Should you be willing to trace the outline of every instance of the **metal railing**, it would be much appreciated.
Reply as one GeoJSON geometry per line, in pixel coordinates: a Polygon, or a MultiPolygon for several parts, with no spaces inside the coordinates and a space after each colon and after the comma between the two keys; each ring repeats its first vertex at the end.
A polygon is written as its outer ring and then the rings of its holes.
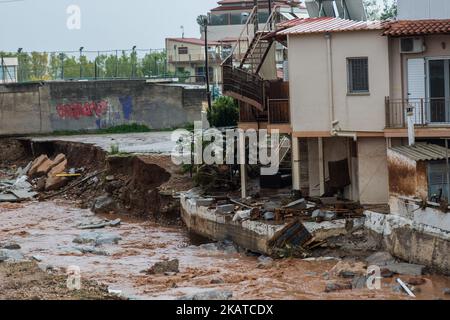
{"type": "Polygon", "coordinates": [[[290,112],[289,99],[268,99],[268,113],[269,123],[272,124],[286,124],[290,123],[290,112]]]}
{"type": "MultiPolygon", "coordinates": [[[[38,52],[0,52],[1,56],[6,58],[10,57],[17,58],[18,65],[14,67],[16,74],[16,82],[48,81],[55,80],[97,79],[164,78],[175,77],[174,73],[168,72],[167,63],[167,57],[164,49],[135,49],[133,50],[122,50],[90,51],[86,50],[74,51],[38,52]]],[[[8,66],[2,66],[0,61],[0,69],[7,70],[8,66]]],[[[4,77],[10,77],[6,72],[4,77]]]]}
{"type": "Polygon", "coordinates": [[[223,92],[231,92],[242,97],[246,98],[251,105],[254,101],[258,106],[263,107],[264,105],[264,83],[263,79],[259,76],[238,68],[236,68],[229,64],[223,64],[223,92]]]}
{"type": "Polygon", "coordinates": [[[387,96],[385,100],[386,110],[386,128],[407,128],[407,116],[409,111],[411,110],[415,126],[425,126],[429,124],[450,124],[450,99],[442,98],[433,98],[427,99],[423,98],[417,99],[391,99],[387,96]]]}

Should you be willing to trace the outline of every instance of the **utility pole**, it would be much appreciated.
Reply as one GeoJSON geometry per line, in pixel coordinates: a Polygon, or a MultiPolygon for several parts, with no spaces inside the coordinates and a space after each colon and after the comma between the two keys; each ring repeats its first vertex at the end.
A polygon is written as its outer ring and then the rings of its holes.
{"type": "Polygon", "coordinates": [[[136,53],[136,49],[137,45],[133,46],[132,51],[131,61],[132,65],[132,78],[135,78],[136,74],[136,60],[134,59],[137,59],[136,53]]]}
{"type": "Polygon", "coordinates": [[[82,55],[82,50],[83,52],[84,47],[80,47],[79,51],[80,53],[79,57],[80,69],[80,79],[82,79],[83,73],[82,63],[81,59],[82,55]]]}
{"type": "Polygon", "coordinates": [[[204,16],[199,16],[198,20],[197,21],[202,28],[203,28],[204,34],[205,57],[205,74],[206,88],[208,107],[209,111],[211,108],[211,98],[209,72],[209,64],[208,57],[209,59],[208,53],[209,55],[208,48],[208,17],[204,16]]]}
{"type": "Polygon", "coordinates": [[[0,59],[1,57],[1,62],[2,76],[2,80],[3,84],[7,81],[5,81],[6,79],[5,74],[4,59],[3,53],[2,52],[0,59]]]}
{"type": "Polygon", "coordinates": [[[61,78],[63,81],[65,77],[64,72],[64,53],[60,53],[61,67],[61,78]]]}
{"type": "Polygon", "coordinates": [[[18,69],[17,71],[18,77],[17,81],[19,82],[23,81],[23,73],[21,63],[21,59],[23,48],[18,48],[18,57],[17,55],[18,63],[18,69]]]}

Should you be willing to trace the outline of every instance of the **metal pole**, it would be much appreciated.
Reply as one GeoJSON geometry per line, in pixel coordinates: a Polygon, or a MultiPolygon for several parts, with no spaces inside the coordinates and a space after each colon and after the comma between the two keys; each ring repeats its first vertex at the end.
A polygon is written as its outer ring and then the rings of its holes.
{"type": "Polygon", "coordinates": [[[4,61],[4,57],[2,53],[1,58],[2,74],[2,79],[3,81],[1,82],[6,83],[6,77],[5,70],[4,61]]]}
{"type": "Polygon", "coordinates": [[[450,180],[450,168],[449,159],[448,144],[448,140],[446,137],[445,141],[446,155],[446,171],[447,179],[446,183],[447,189],[447,202],[449,202],[450,200],[450,188],[449,184],[450,180]]]}
{"type": "Polygon", "coordinates": [[[116,50],[116,65],[115,74],[115,78],[119,77],[118,76],[118,50],[116,50]]]}
{"type": "Polygon", "coordinates": [[[65,77],[64,72],[64,53],[60,53],[61,65],[61,78],[63,81],[65,77]]]}
{"type": "Polygon", "coordinates": [[[208,51],[208,35],[207,31],[208,25],[208,21],[206,18],[205,20],[204,30],[205,34],[205,71],[206,87],[207,95],[208,109],[211,110],[211,98],[210,87],[209,80],[210,82],[209,75],[209,70],[208,51]]]}

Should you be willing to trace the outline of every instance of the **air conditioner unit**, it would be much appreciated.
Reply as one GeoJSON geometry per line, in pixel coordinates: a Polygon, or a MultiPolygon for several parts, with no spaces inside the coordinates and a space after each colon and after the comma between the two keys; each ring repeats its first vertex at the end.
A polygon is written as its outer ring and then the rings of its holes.
{"type": "Polygon", "coordinates": [[[401,38],[400,41],[400,49],[401,53],[421,53],[425,51],[426,47],[425,47],[423,38],[419,37],[414,37],[416,38],[410,37],[412,38],[401,38]]]}

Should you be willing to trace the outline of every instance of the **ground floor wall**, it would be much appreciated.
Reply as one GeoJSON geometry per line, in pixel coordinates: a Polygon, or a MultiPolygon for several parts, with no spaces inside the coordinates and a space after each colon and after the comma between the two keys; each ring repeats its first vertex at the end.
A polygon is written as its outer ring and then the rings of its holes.
{"type": "Polygon", "coordinates": [[[307,189],[309,196],[320,196],[326,193],[327,189],[327,184],[330,179],[329,163],[338,161],[347,160],[350,185],[343,188],[343,196],[354,201],[361,201],[362,204],[384,204],[388,203],[389,187],[388,180],[386,138],[359,138],[356,142],[352,138],[342,137],[337,137],[321,138],[315,137],[313,138],[298,139],[305,142],[307,150],[299,148],[300,157],[299,155],[300,163],[305,165],[300,165],[300,184],[304,191],[304,180],[306,176],[308,180],[308,187],[307,189]]]}
{"type": "Polygon", "coordinates": [[[114,81],[56,82],[6,85],[0,86],[0,135],[7,135],[49,133],[62,130],[67,131],[92,130],[124,124],[137,123],[146,125],[150,128],[156,130],[181,126],[201,119],[201,111],[206,100],[205,89],[187,88],[176,85],[147,84],[145,80],[117,80],[114,81]]]}

